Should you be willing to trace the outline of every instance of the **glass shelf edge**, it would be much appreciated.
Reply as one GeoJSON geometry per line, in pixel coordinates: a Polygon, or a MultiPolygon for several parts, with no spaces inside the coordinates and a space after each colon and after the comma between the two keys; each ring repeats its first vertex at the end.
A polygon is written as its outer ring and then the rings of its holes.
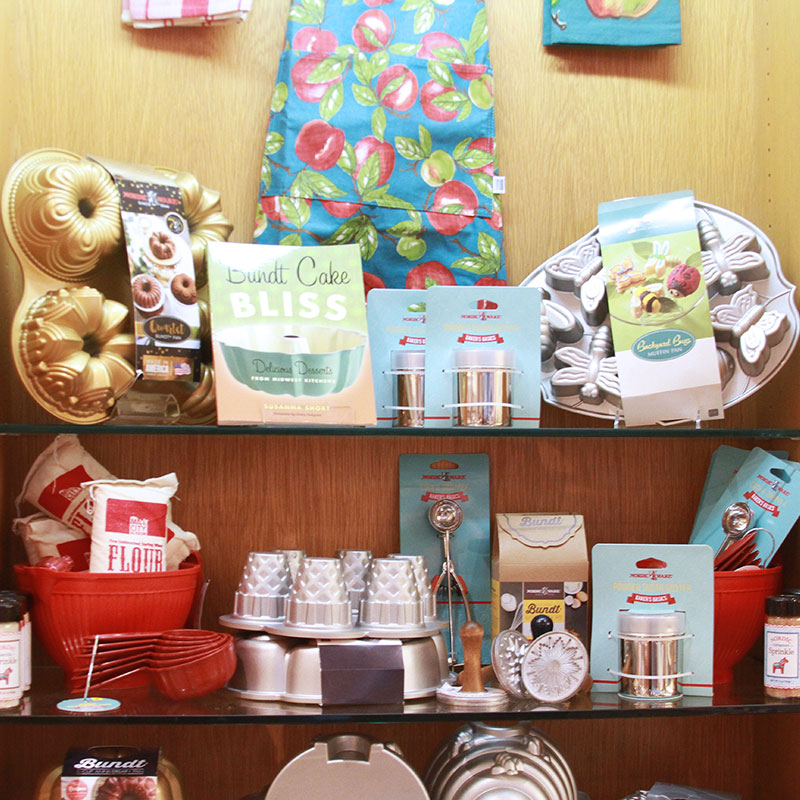
{"type": "Polygon", "coordinates": [[[177,435],[200,436],[238,435],[251,436],[348,436],[422,438],[438,437],[547,438],[682,438],[784,439],[800,440],[800,428],[764,429],[689,428],[669,427],[617,429],[611,428],[524,428],[516,429],[410,428],[330,426],[200,426],[178,425],[104,425],[83,426],[64,423],[0,423],[0,436],[17,435],[70,433],[96,435],[177,435]]]}

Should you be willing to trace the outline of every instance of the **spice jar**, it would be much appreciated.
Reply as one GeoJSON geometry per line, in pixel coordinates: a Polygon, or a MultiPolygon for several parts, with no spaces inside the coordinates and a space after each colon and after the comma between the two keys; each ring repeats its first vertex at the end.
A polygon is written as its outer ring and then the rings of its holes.
{"type": "Polygon", "coordinates": [[[15,708],[23,697],[26,666],[24,616],[23,600],[16,593],[5,592],[0,594],[0,709],[15,708]]]}
{"type": "Polygon", "coordinates": [[[799,667],[800,637],[800,596],[795,594],[785,594],[771,597],[766,600],[766,615],[764,643],[764,680],[765,694],[772,697],[800,697],[800,671],[799,667]]]}

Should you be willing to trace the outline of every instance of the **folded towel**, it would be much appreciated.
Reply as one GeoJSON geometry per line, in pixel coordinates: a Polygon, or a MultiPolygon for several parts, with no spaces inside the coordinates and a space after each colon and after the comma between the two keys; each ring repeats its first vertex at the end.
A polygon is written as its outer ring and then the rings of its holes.
{"type": "Polygon", "coordinates": [[[543,45],[572,44],[627,46],[653,46],[681,44],[680,0],[543,0],[543,45]]]}
{"type": "Polygon", "coordinates": [[[245,20],[252,4],[252,0],[122,0],[122,22],[135,28],[154,28],[178,26],[208,26],[238,23],[245,20]]]}

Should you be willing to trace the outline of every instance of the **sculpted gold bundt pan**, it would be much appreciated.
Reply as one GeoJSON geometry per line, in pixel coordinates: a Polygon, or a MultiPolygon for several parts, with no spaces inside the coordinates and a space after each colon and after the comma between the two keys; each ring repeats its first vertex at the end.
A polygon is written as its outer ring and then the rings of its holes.
{"type": "Polygon", "coordinates": [[[92,422],[106,417],[116,401],[135,381],[135,372],[131,363],[134,356],[134,340],[132,335],[120,333],[128,314],[127,308],[119,302],[105,299],[101,293],[89,287],[71,287],[49,291],[35,300],[30,306],[20,325],[18,351],[29,385],[38,401],[56,416],[78,422],[92,422]]]}
{"type": "MultiPolygon", "coordinates": [[[[111,416],[115,402],[134,384],[134,335],[127,333],[129,296],[120,303],[83,284],[107,262],[125,270],[119,198],[112,176],[99,164],[63,149],[43,149],[29,153],[11,166],[2,191],[2,216],[6,234],[22,268],[25,286],[12,326],[12,344],[15,366],[29,394],[52,415],[69,422],[87,424],[103,422],[111,416]]],[[[202,186],[193,175],[164,168],[156,168],[181,188],[198,285],[205,284],[204,255],[207,241],[226,241],[233,228],[222,212],[218,193],[202,186]]],[[[214,418],[213,369],[205,364],[200,385],[185,399],[181,423],[206,423],[214,418]]]]}

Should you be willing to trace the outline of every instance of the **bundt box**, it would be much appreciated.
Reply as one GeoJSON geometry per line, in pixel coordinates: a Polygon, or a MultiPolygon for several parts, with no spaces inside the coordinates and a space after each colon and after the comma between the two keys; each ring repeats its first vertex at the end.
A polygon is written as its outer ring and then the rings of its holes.
{"type": "Polygon", "coordinates": [[[566,630],[578,635],[588,649],[588,589],[589,565],[583,517],[579,515],[544,513],[497,513],[495,519],[492,555],[492,633],[494,638],[501,630],[517,629],[530,639],[550,630],[566,630]]]}

